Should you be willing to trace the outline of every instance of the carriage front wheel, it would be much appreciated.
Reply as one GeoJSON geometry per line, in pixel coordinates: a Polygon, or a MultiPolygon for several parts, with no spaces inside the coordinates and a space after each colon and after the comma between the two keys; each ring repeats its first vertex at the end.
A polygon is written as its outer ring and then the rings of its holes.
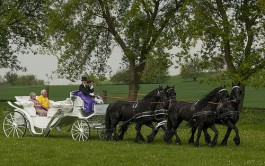
{"type": "Polygon", "coordinates": [[[98,126],[100,127],[96,127],[98,137],[103,140],[106,140],[107,134],[106,136],[105,126],[98,126]]]}
{"type": "Polygon", "coordinates": [[[81,119],[77,119],[79,120],[76,120],[73,124],[71,128],[71,134],[73,139],[76,140],[81,141],[85,141],[89,139],[90,135],[90,128],[89,123],[85,120],[81,119]]]}
{"type": "Polygon", "coordinates": [[[25,135],[27,127],[27,123],[25,118],[22,113],[21,113],[17,111],[13,111],[15,112],[11,112],[6,115],[3,121],[3,130],[6,137],[23,137],[25,135]]]}

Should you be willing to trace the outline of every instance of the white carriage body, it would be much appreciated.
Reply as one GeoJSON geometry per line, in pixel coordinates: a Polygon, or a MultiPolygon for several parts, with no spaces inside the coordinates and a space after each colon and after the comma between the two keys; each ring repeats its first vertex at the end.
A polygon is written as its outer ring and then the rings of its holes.
{"type": "Polygon", "coordinates": [[[83,112],[84,104],[83,100],[79,97],[77,96],[76,95],[74,100],[72,100],[73,95],[70,92],[70,97],[63,101],[57,101],[57,102],[50,100],[50,107],[47,113],[47,116],[40,116],[36,114],[36,111],[34,107],[34,103],[31,101],[29,101],[29,96],[15,96],[16,100],[15,105],[9,101],[8,104],[13,107],[14,107],[16,112],[17,111],[23,113],[28,121],[30,125],[30,129],[33,134],[42,134],[35,131],[34,127],[36,127],[42,129],[50,128],[52,126],[56,126],[56,122],[57,124],[59,120],[60,121],[61,116],[66,117],[64,116],[74,117],[80,119],[88,120],[91,118],[99,116],[105,116],[107,107],[108,107],[108,104],[95,104],[93,108],[94,112],[88,116],[84,116],[83,112]],[[60,116],[55,116],[57,115],[62,115],[60,116]]]}

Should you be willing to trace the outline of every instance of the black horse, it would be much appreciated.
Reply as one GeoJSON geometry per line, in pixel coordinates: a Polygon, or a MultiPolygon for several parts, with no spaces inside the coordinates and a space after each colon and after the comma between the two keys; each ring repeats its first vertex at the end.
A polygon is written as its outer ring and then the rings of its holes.
{"type": "Polygon", "coordinates": [[[165,125],[167,121],[168,109],[172,102],[174,102],[176,99],[176,93],[174,89],[174,85],[173,87],[167,86],[164,90],[166,94],[167,98],[166,105],[163,106],[165,107],[161,109],[157,109],[157,110],[154,117],[153,122],[156,122],[157,124],[155,128],[153,128],[152,133],[148,136],[147,137],[147,142],[149,143],[153,141],[159,130],[161,128],[165,133],[166,135],[167,130],[165,125]]]}
{"type": "MultiPolygon", "coordinates": [[[[230,93],[229,102],[220,110],[220,114],[216,120],[215,123],[217,124],[226,125],[228,128],[225,136],[221,143],[222,146],[226,146],[227,145],[227,141],[229,137],[232,130],[233,129],[234,130],[236,134],[233,140],[237,146],[238,145],[240,144],[240,140],[239,131],[237,127],[236,126],[237,121],[238,123],[239,117],[239,106],[241,101],[242,91],[240,84],[236,85],[232,84],[232,88],[230,93]]],[[[206,140],[210,138],[210,136],[207,131],[207,129],[204,130],[205,140],[206,140]]]]}
{"type": "MultiPolygon", "coordinates": [[[[163,124],[164,124],[167,117],[167,110],[171,100],[174,100],[176,96],[176,93],[174,89],[174,85],[173,87],[171,87],[167,85],[166,88],[163,89],[163,91],[166,96],[166,98],[164,98],[163,102],[158,103],[155,108],[155,110],[156,111],[147,113],[142,117],[141,114],[137,115],[134,115],[135,119],[131,119],[132,120],[127,121],[120,126],[119,131],[119,139],[122,140],[126,131],[131,123],[136,119],[142,118],[144,117],[145,119],[145,125],[146,125],[153,130],[152,134],[147,137],[148,142],[154,141],[153,140],[158,131],[161,126],[163,130],[166,131],[166,129],[163,124]],[[154,122],[158,123],[155,127],[152,122],[154,122]]],[[[145,139],[141,138],[142,141],[145,141],[143,140],[145,139]]],[[[137,140],[134,141],[137,142],[137,140]]]]}
{"type": "MultiPolygon", "coordinates": [[[[136,121],[139,123],[141,122],[138,117],[143,116],[144,116],[145,113],[154,111],[157,106],[158,105],[162,104],[166,97],[164,90],[161,85],[159,88],[155,89],[147,94],[143,99],[138,102],[118,101],[109,105],[106,111],[105,124],[107,139],[108,140],[112,139],[111,138],[113,133],[114,133],[113,139],[115,140],[119,140],[123,139],[124,132],[120,134],[120,137],[115,129],[120,121],[124,122],[122,126],[123,130],[125,130],[126,131],[128,127],[132,122],[136,121]]],[[[143,135],[142,137],[141,133],[138,128],[137,133],[137,137],[134,142],[139,142],[136,140],[144,140],[143,135]]],[[[152,123],[148,122],[144,122],[144,124],[152,128],[153,127],[152,123]]]]}
{"type": "Polygon", "coordinates": [[[189,143],[194,143],[194,135],[197,128],[198,128],[197,138],[194,146],[199,146],[199,140],[201,135],[201,131],[206,128],[206,129],[210,127],[215,133],[215,136],[213,140],[210,145],[215,146],[217,142],[218,132],[214,124],[217,114],[217,109],[220,101],[223,102],[227,101],[229,96],[227,90],[222,87],[217,87],[200,100],[194,103],[182,102],[176,102],[171,105],[168,111],[168,115],[167,128],[170,131],[165,135],[165,139],[169,145],[172,141],[172,138],[175,134],[177,144],[181,144],[181,141],[176,131],[178,127],[183,120],[189,122],[192,128],[192,134],[190,140],[189,138],[189,143]]]}

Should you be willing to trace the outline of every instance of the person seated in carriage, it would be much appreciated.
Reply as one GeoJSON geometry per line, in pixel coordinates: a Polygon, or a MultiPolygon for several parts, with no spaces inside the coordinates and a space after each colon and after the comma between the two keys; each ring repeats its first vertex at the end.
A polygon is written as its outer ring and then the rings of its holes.
{"type": "Polygon", "coordinates": [[[48,93],[47,95],[47,91],[48,90],[44,89],[42,91],[41,89],[41,94],[42,95],[38,96],[37,100],[38,100],[40,104],[41,102],[42,109],[46,110],[47,112],[50,107],[50,104],[48,96],[47,98],[48,93]]]}
{"type": "Polygon", "coordinates": [[[41,104],[36,98],[36,93],[32,92],[30,93],[30,97],[29,101],[32,101],[34,103],[34,107],[36,110],[36,114],[42,116],[47,116],[47,111],[43,109],[41,104]]]}
{"type": "Polygon", "coordinates": [[[88,115],[92,113],[93,113],[93,105],[97,103],[97,101],[95,100],[97,97],[94,93],[94,81],[92,80],[87,80],[87,77],[82,77],[81,82],[82,80],[82,84],[79,87],[79,91],[77,91],[73,92],[73,95],[78,96],[84,101],[84,112],[87,116],[88,115]]]}

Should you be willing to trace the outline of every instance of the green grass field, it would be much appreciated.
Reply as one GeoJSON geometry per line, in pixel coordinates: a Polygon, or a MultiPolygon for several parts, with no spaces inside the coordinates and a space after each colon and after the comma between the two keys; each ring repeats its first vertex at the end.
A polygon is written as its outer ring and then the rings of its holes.
{"type": "MultiPolygon", "coordinates": [[[[265,111],[246,110],[241,113],[238,126],[241,138],[241,142],[240,146],[236,146],[232,140],[235,135],[233,131],[227,145],[229,146],[223,147],[218,144],[215,148],[209,148],[201,137],[200,147],[196,148],[187,143],[190,131],[184,122],[180,127],[178,131],[183,144],[181,145],[168,145],[163,142],[162,135],[160,131],[152,144],[143,143],[135,144],[133,141],[135,134],[134,125],[131,126],[123,141],[117,142],[100,140],[96,135],[96,133],[92,133],[91,138],[85,142],[74,141],[71,137],[70,133],[61,133],[54,129],[51,132],[48,137],[31,136],[28,131],[23,138],[8,138],[4,137],[3,130],[0,131],[0,157],[1,155],[0,165],[89,165],[167,165],[234,165],[265,165],[264,157],[265,153],[265,111]]],[[[3,102],[0,106],[1,110],[0,115],[0,121],[2,122],[4,115],[12,109],[3,102]]],[[[219,135],[218,143],[220,143],[226,131],[226,127],[218,125],[219,135]]],[[[144,126],[142,133],[145,137],[152,131],[144,126]]],[[[211,136],[214,133],[210,132],[211,136]]]]}
{"type": "MultiPolygon", "coordinates": [[[[181,145],[167,145],[163,140],[163,133],[159,132],[153,143],[149,144],[142,142],[138,144],[133,143],[135,135],[134,125],[131,126],[125,136],[125,140],[118,142],[100,140],[93,132],[89,141],[83,142],[74,141],[71,137],[71,134],[67,132],[60,133],[55,129],[52,130],[48,137],[32,136],[27,132],[24,138],[5,138],[2,128],[0,131],[0,165],[52,165],[116,165],[134,165],[132,166],[145,165],[149,166],[158,165],[183,165],[187,166],[214,165],[251,165],[255,166],[260,165],[265,165],[265,110],[265,105],[264,101],[265,97],[265,88],[256,89],[251,87],[247,87],[244,108],[240,115],[240,119],[237,125],[241,138],[241,142],[240,146],[236,146],[233,141],[235,134],[233,130],[228,141],[228,146],[224,147],[219,145],[226,132],[226,127],[218,125],[217,126],[219,132],[218,145],[213,148],[208,147],[205,143],[202,135],[199,148],[194,148],[194,146],[187,143],[190,135],[190,130],[184,122],[180,127],[178,131],[183,144],[181,145]]],[[[169,81],[168,85],[175,86],[178,100],[197,100],[214,88],[209,85],[184,81],[178,77],[174,77],[169,81]]],[[[0,87],[0,100],[12,100],[14,96],[27,95],[32,91],[39,92],[43,87],[32,87],[20,86],[10,87],[0,87]]],[[[106,90],[108,94],[108,102],[112,102],[118,98],[115,97],[127,97],[128,85],[112,85],[108,84],[95,87],[97,92],[106,90]]],[[[55,100],[63,100],[69,96],[69,92],[77,89],[78,85],[70,86],[50,86],[50,99],[55,100]]],[[[4,102],[0,103],[0,121],[2,124],[4,116],[13,109],[4,102]]],[[[145,94],[159,86],[143,84],[140,89],[139,94],[145,94]]],[[[142,132],[145,137],[152,131],[148,127],[143,127],[142,132]]],[[[214,133],[210,132],[211,136],[214,133]]]]}

